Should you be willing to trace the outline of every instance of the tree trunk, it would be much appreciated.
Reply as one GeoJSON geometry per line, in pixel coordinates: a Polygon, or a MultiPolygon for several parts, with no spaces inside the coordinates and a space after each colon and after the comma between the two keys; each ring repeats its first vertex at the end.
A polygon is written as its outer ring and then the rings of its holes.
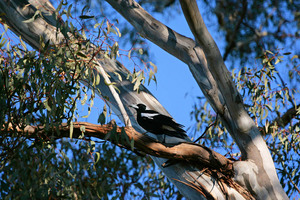
{"type": "MultiPolygon", "coordinates": [[[[182,7],[190,27],[196,39],[196,42],[177,33],[156,20],[144,10],[134,1],[121,1],[107,0],[108,3],[136,28],[139,33],[187,64],[199,86],[216,112],[220,115],[224,124],[238,145],[243,155],[243,161],[234,162],[235,177],[227,181],[235,181],[243,186],[242,190],[227,183],[222,182],[209,173],[205,173],[196,167],[186,163],[179,163],[166,168],[161,168],[165,174],[177,187],[183,195],[189,199],[225,199],[229,198],[244,199],[288,199],[278,180],[272,159],[265,143],[253,121],[244,109],[242,101],[231,79],[230,74],[224,64],[218,48],[208,32],[199,12],[195,1],[181,1],[182,7]],[[244,190],[249,189],[251,195],[244,190]]],[[[53,14],[55,10],[49,1],[20,1],[13,0],[9,1],[0,1],[0,11],[6,15],[1,16],[14,32],[36,49],[41,48],[39,42],[41,36],[45,43],[49,40],[53,44],[58,44],[63,41],[63,36],[56,33],[56,20],[53,14]],[[43,19],[39,16],[32,22],[24,23],[24,21],[32,18],[37,8],[42,9],[43,19]]],[[[105,79],[105,75],[98,70],[103,68],[110,77],[110,82],[115,82],[120,92],[117,98],[112,90],[102,81],[97,86],[100,90],[102,95],[110,97],[108,103],[116,115],[127,125],[126,119],[129,118],[132,125],[137,132],[145,132],[136,122],[133,111],[127,107],[131,104],[143,103],[151,109],[160,110],[163,114],[170,115],[145,87],[141,86],[139,93],[133,91],[133,84],[125,78],[128,72],[117,60],[104,58],[102,54],[97,54],[97,65],[94,73],[100,73],[101,80],[105,79]],[[122,77],[122,83],[113,72],[119,73],[122,77]]],[[[159,167],[166,159],[152,157],[159,167]]],[[[88,85],[89,80],[81,80],[88,85]]]]}

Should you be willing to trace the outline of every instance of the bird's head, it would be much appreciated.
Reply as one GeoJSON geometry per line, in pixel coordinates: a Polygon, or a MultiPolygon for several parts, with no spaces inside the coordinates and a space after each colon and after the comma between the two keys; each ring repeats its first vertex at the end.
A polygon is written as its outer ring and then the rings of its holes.
{"type": "Polygon", "coordinates": [[[146,110],[146,105],[139,103],[141,104],[133,105],[131,105],[129,106],[137,110],[142,111],[146,110]]]}

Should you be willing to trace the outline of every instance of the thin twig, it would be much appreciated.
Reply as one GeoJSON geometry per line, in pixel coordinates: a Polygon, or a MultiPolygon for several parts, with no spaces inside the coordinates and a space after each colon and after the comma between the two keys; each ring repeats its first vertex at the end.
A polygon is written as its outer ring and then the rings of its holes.
{"type": "Polygon", "coordinates": [[[207,126],[205,130],[202,134],[198,139],[193,142],[195,143],[197,142],[205,135],[209,128],[216,124],[218,117],[218,116],[217,114],[216,120],[208,126],[207,126]]]}

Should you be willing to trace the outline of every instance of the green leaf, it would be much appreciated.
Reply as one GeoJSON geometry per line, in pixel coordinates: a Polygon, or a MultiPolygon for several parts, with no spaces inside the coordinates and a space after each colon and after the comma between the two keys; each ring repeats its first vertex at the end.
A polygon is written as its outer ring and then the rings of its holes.
{"type": "Polygon", "coordinates": [[[21,36],[19,36],[20,42],[26,52],[27,48],[25,44],[21,38],[21,36]]]}
{"type": "Polygon", "coordinates": [[[81,126],[80,129],[80,131],[84,133],[86,129],[85,130],[85,126],[81,126]]]}
{"type": "Polygon", "coordinates": [[[298,55],[294,55],[291,60],[299,58],[299,56],[298,55]]]}
{"type": "Polygon", "coordinates": [[[83,118],[87,118],[89,116],[91,111],[91,107],[89,105],[88,110],[88,114],[81,117],[83,118]]]}
{"type": "Polygon", "coordinates": [[[85,92],[83,100],[81,101],[81,105],[85,105],[85,104],[87,100],[88,96],[85,92]]]}
{"type": "Polygon", "coordinates": [[[8,28],[8,25],[4,23],[4,30],[5,28],[4,32],[7,32],[8,28]]]}
{"type": "Polygon", "coordinates": [[[94,16],[84,15],[80,15],[82,16],[78,16],[82,19],[89,19],[94,18],[94,16]]]}
{"type": "Polygon", "coordinates": [[[37,10],[32,18],[31,18],[22,22],[26,23],[30,23],[32,22],[37,18],[35,17],[41,13],[41,11],[39,10],[37,10]]]}
{"type": "Polygon", "coordinates": [[[273,107],[271,105],[267,104],[264,105],[271,111],[273,110],[273,107]]]}
{"type": "Polygon", "coordinates": [[[81,33],[82,31],[82,36],[85,41],[87,39],[84,29],[82,29],[81,33]]]}
{"type": "Polygon", "coordinates": [[[91,146],[91,151],[94,152],[95,150],[95,141],[91,140],[90,142],[91,146]]]}
{"type": "Polygon", "coordinates": [[[73,127],[74,129],[73,125],[73,121],[71,121],[70,124],[70,137],[72,140],[73,132],[73,127]]]}
{"type": "Polygon", "coordinates": [[[154,77],[154,72],[150,69],[149,73],[149,77],[148,84],[149,85],[151,80],[152,80],[153,75],[154,77]]]}
{"type": "Polygon", "coordinates": [[[131,54],[132,50],[131,49],[128,53],[128,59],[131,59],[131,54]]]}
{"type": "Polygon", "coordinates": [[[120,32],[118,27],[115,27],[115,29],[116,29],[118,34],[117,34],[120,38],[121,36],[121,32],[120,32]]]}
{"type": "Polygon", "coordinates": [[[99,85],[100,81],[100,75],[98,73],[96,76],[96,80],[95,84],[98,85],[99,85]]]}
{"type": "Polygon", "coordinates": [[[9,51],[10,51],[10,42],[7,42],[6,46],[6,50],[9,51]]]}
{"type": "Polygon", "coordinates": [[[115,85],[113,85],[113,88],[119,93],[121,93],[120,89],[115,85]]]}
{"type": "Polygon", "coordinates": [[[95,29],[102,24],[99,23],[96,23],[94,26],[95,29]]]}
{"type": "Polygon", "coordinates": [[[115,42],[111,48],[111,58],[117,58],[115,57],[119,56],[119,52],[118,49],[119,51],[119,46],[117,42],[115,42]]]}
{"type": "Polygon", "coordinates": [[[282,59],[278,58],[275,63],[275,65],[279,63],[281,60],[282,59]]]}
{"type": "Polygon", "coordinates": [[[274,53],[268,50],[266,50],[266,52],[272,54],[273,56],[274,53]]]}
{"type": "Polygon", "coordinates": [[[107,33],[106,34],[108,35],[110,33],[111,27],[110,23],[107,21],[106,20],[107,29],[107,33]]]}
{"type": "Polygon", "coordinates": [[[134,139],[131,139],[130,144],[132,152],[133,150],[134,152],[134,139]]]}
{"type": "Polygon", "coordinates": [[[100,153],[99,152],[95,152],[96,156],[96,158],[94,164],[98,164],[97,163],[100,159],[100,153]]]}
{"type": "Polygon", "coordinates": [[[56,10],[58,12],[61,10],[62,6],[63,4],[64,6],[63,1],[61,1],[56,10]]]}
{"type": "Polygon", "coordinates": [[[300,113],[300,105],[297,109],[297,113],[295,114],[299,115],[300,113]]]}
{"type": "Polygon", "coordinates": [[[141,82],[144,78],[143,73],[142,73],[138,75],[135,81],[134,88],[133,89],[134,91],[138,90],[140,85],[141,85],[141,82]]]}
{"type": "Polygon", "coordinates": [[[85,126],[81,126],[80,128],[81,134],[78,138],[79,139],[83,139],[84,137],[85,130],[85,126]]]}
{"type": "Polygon", "coordinates": [[[295,132],[298,133],[300,132],[300,130],[299,126],[295,126],[295,132]]]}
{"type": "Polygon", "coordinates": [[[103,108],[103,112],[99,115],[98,122],[99,123],[102,125],[105,124],[106,117],[107,113],[107,109],[105,104],[104,106],[103,108]]]}
{"type": "Polygon", "coordinates": [[[262,117],[262,121],[264,119],[268,116],[268,109],[262,109],[262,110],[264,114],[262,117]]]}
{"type": "Polygon", "coordinates": [[[140,55],[143,55],[143,49],[141,47],[138,51],[140,55]]]}
{"type": "Polygon", "coordinates": [[[115,29],[111,28],[110,31],[116,35],[118,36],[118,34],[115,29]]]}
{"type": "Polygon", "coordinates": [[[154,73],[157,73],[157,66],[151,62],[150,63],[150,64],[153,68],[154,69],[154,73]]]}
{"type": "Polygon", "coordinates": [[[46,100],[44,100],[43,103],[46,109],[50,112],[51,110],[50,106],[48,105],[48,101],[46,100]]]}
{"type": "Polygon", "coordinates": [[[118,77],[119,81],[122,81],[122,77],[119,73],[115,72],[113,73],[118,77]]]}
{"type": "Polygon", "coordinates": [[[77,51],[77,55],[84,58],[87,58],[87,56],[83,53],[80,51],[78,53],[77,51]]]}
{"type": "Polygon", "coordinates": [[[73,5],[71,4],[68,8],[67,15],[68,17],[72,17],[71,10],[71,9],[73,5]]]}

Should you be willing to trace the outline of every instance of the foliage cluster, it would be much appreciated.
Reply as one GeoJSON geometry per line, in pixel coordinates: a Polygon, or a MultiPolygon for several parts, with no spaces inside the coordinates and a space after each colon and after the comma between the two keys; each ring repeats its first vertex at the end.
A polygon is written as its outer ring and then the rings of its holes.
{"type": "Polygon", "coordinates": [[[162,195],[166,195],[166,197],[175,193],[174,187],[168,188],[164,177],[157,170],[150,158],[146,157],[142,159],[132,153],[117,147],[108,143],[100,143],[96,144],[92,141],[75,141],[75,143],[67,139],[63,139],[53,143],[37,142],[32,142],[28,141],[19,146],[15,151],[9,162],[1,167],[0,195],[2,199],[102,199],[124,199],[129,198],[144,199],[148,199],[162,195]]]}
{"type": "Polygon", "coordinates": [[[225,40],[227,44],[223,56],[224,60],[231,62],[235,64],[239,64],[236,60],[241,61],[242,64],[251,62],[251,58],[262,54],[267,49],[276,49],[279,45],[288,48],[293,48],[295,43],[299,39],[300,15],[300,5],[297,1],[281,0],[262,0],[254,1],[238,0],[216,1],[213,2],[204,0],[204,4],[208,7],[209,12],[212,11],[217,18],[218,25],[218,30],[225,35],[225,40]]]}

